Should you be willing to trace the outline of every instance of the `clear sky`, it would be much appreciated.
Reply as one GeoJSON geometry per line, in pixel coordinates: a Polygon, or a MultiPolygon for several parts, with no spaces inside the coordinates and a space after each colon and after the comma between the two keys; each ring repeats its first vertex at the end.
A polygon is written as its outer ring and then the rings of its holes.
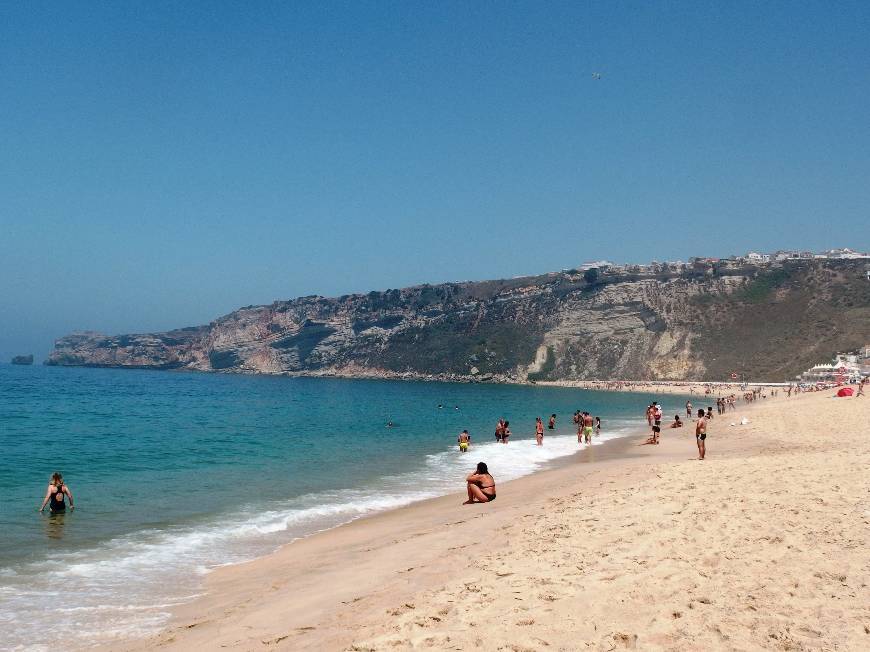
{"type": "Polygon", "coordinates": [[[310,294],[332,295],[440,281],[505,277],[567,268],[589,259],[641,262],[784,248],[870,247],[870,5],[866,2],[566,2],[379,2],[245,3],[147,2],[107,3],[2,3],[0,16],[0,360],[30,351],[44,359],[54,339],[73,330],[138,332],[205,323],[240,306],[310,294]]]}

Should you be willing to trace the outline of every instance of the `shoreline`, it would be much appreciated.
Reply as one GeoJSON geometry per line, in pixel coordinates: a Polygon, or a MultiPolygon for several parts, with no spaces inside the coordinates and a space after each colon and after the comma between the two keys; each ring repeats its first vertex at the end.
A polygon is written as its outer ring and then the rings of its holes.
{"type": "MultiPolygon", "coordinates": [[[[429,498],[396,508],[370,514],[284,544],[271,553],[249,561],[214,568],[206,577],[202,596],[174,608],[169,622],[162,633],[147,638],[128,641],[122,649],[138,650],[179,645],[181,650],[187,645],[225,647],[227,642],[217,643],[209,629],[222,618],[215,612],[236,613],[247,600],[244,595],[258,592],[279,567],[286,573],[285,564],[290,563],[290,576],[271,592],[300,582],[316,593],[317,582],[301,560],[326,555],[330,562],[319,561],[316,565],[318,572],[332,573],[328,566],[342,567],[342,558],[360,556],[360,545],[365,542],[364,552],[383,549],[386,538],[397,541],[434,534],[424,523],[430,518],[443,519],[445,528],[467,523],[466,509],[474,520],[488,515],[474,514],[474,510],[491,510],[493,506],[514,511],[525,505],[523,496],[545,494],[549,486],[575,482],[578,471],[583,476],[601,476],[608,483],[622,485],[631,478],[650,473],[650,464],[682,460],[686,450],[673,450],[674,434],[685,440],[692,427],[692,421],[678,431],[664,427],[663,441],[671,440],[668,446],[644,446],[639,443],[650,434],[639,416],[637,428],[626,434],[551,461],[551,467],[499,484],[499,500],[492,505],[460,506],[465,496],[459,493],[429,498]],[[194,642],[186,642],[192,631],[197,633],[194,642]]],[[[317,613],[323,616],[356,602],[356,597],[348,594],[360,591],[361,581],[356,576],[354,581],[340,580],[343,587],[317,595],[319,601],[326,603],[317,613]]],[[[306,623],[311,617],[311,596],[281,615],[288,618],[293,613],[304,612],[306,623]]],[[[309,642],[297,639],[289,649],[308,649],[309,642]]],[[[348,642],[335,640],[328,643],[327,649],[342,649],[348,642]]],[[[392,568],[390,574],[409,573],[419,567],[392,568]]],[[[309,649],[322,649],[323,641],[317,636],[309,649]]],[[[751,411],[754,405],[740,406],[741,414],[751,411]]],[[[309,625],[299,624],[299,633],[309,632],[309,625]]],[[[115,643],[98,649],[119,649],[115,643]]],[[[534,500],[533,505],[551,499],[547,497],[534,500]]],[[[276,636],[275,644],[288,639],[276,636]]],[[[368,585],[369,590],[376,591],[376,586],[368,585]]]]}
{"type": "Polygon", "coordinates": [[[460,506],[463,494],[453,494],[367,517],[286,545],[268,557],[216,570],[206,578],[206,595],[176,609],[171,623],[159,636],[111,644],[110,649],[356,650],[505,648],[600,649],[865,649],[870,637],[870,570],[865,553],[870,512],[870,480],[863,471],[870,462],[870,404],[860,399],[835,399],[828,392],[756,401],[712,422],[707,461],[698,462],[690,424],[679,430],[665,429],[661,446],[642,446],[631,436],[583,451],[589,463],[567,464],[499,485],[498,500],[490,505],[460,506]],[[730,427],[746,415],[749,425],[730,427]],[[839,435],[848,423],[849,438],[839,435]]]}
{"type": "MultiPolygon", "coordinates": [[[[98,644],[96,648],[90,647],[81,649],[116,650],[132,650],[151,649],[151,641],[158,640],[161,647],[167,643],[163,638],[166,632],[179,627],[188,630],[198,626],[186,621],[190,618],[196,619],[200,604],[222,591],[223,577],[228,574],[245,573],[247,569],[252,568],[286,554],[288,549],[296,549],[303,544],[316,547],[323,541],[328,542],[334,536],[345,539],[347,528],[355,537],[355,528],[362,527],[369,528],[392,527],[396,520],[400,520],[408,514],[416,514],[418,509],[424,512],[441,512],[461,504],[466,495],[452,493],[423,499],[401,506],[388,508],[353,518],[349,521],[307,534],[282,544],[273,551],[249,560],[220,565],[210,569],[206,575],[201,594],[192,600],[173,605],[171,618],[159,634],[146,637],[137,637],[121,643],[121,648],[117,642],[98,644]]],[[[646,431],[639,427],[616,437],[550,460],[547,467],[520,477],[498,483],[499,489],[499,501],[503,503],[502,495],[506,487],[568,468],[574,468],[576,464],[589,465],[605,461],[618,464],[622,460],[631,458],[632,441],[641,436],[647,436],[646,431]]],[[[573,437],[573,433],[556,432],[548,436],[573,437]]],[[[469,473],[474,464],[469,461],[469,473]]]]}
{"type": "MultiPolygon", "coordinates": [[[[345,380],[371,380],[493,385],[518,385],[523,386],[562,387],[598,391],[651,393],[682,393],[688,389],[703,389],[709,387],[739,391],[743,381],[684,380],[662,379],[635,380],[621,379],[577,379],[531,380],[508,374],[482,374],[478,375],[447,373],[430,374],[410,371],[401,372],[382,369],[331,369],[275,372],[244,370],[223,370],[132,365],[88,364],[75,365],[67,364],[48,364],[44,362],[40,366],[46,367],[84,369],[111,369],[135,371],[148,371],[183,374],[187,373],[278,378],[327,378],[345,380]]],[[[784,387],[801,381],[745,381],[746,386],[751,388],[784,387]]]]}

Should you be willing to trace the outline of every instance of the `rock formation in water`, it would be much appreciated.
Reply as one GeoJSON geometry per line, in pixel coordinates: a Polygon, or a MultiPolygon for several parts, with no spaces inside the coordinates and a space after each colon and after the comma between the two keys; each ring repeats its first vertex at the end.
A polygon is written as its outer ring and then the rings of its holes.
{"type": "Polygon", "coordinates": [[[870,288],[863,261],[787,261],[781,264],[730,269],[704,264],[678,273],[661,270],[645,274],[601,271],[598,275],[571,271],[507,280],[428,285],[332,298],[313,296],[242,308],[206,325],[160,333],[108,336],[92,333],[73,334],[58,340],[47,364],[281,374],[492,380],[620,379],[692,379],[725,380],[733,370],[756,380],[784,380],[837,351],[855,349],[870,341],[870,288]]]}
{"type": "Polygon", "coordinates": [[[31,354],[29,355],[22,355],[13,357],[10,364],[17,365],[32,365],[35,357],[31,354]]]}

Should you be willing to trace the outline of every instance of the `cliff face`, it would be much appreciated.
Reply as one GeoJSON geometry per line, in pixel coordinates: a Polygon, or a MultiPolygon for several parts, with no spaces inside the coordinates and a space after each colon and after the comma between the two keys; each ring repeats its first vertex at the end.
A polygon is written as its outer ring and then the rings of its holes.
{"type": "Polygon", "coordinates": [[[109,336],[86,332],[59,339],[47,364],[259,373],[293,373],[316,375],[506,379],[674,378],[724,380],[732,370],[757,380],[784,380],[838,350],[856,348],[870,341],[870,286],[863,261],[830,261],[747,269],[727,274],[710,270],[679,276],[642,277],[604,274],[596,278],[570,272],[518,279],[425,286],[335,298],[309,297],[240,309],[205,326],[152,334],[109,336]]]}

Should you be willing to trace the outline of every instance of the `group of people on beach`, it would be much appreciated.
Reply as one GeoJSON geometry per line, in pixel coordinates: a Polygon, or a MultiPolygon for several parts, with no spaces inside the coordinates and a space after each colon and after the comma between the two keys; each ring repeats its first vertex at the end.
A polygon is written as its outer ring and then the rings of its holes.
{"type": "MultiPolygon", "coordinates": [[[[591,417],[589,412],[577,410],[572,417],[577,429],[578,443],[592,444],[593,431],[597,437],[601,432],[601,417],[591,417]]],[[[497,443],[508,444],[511,435],[510,422],[503,418],[499,418],[495,428],[495,438],[497,443]]],[[[460,452],[468,452],[471,442],[471,437],[467,430],[463,430],[457,437],[457,442],[460,452]]],[[[535,420],[535,437],[537,446],[543,446],[544,434],[544,425],[543,420],[539,415],[535,420]]],[[[557,417],[555,413],[548,418],[547,430],[555,430],[557,417]]]]}
{"type": "MultiPolygon", "coordinates": [[[[488,470],[487,463],[479,462],[474,472],[467,476],[466,481],[468,498],[464,504],[491,502],[496,499],[495,482],[488,470]]],[[[573,421],[577,428],[578,443],[591,444],[593,435],[597,436],[601,434],[602,421],[600,417],[592,417],[588,411],[584,411],[577,409],[573,416],[573,421]]],[[[507,444],[511,435],[509,421],[501,417],[496,424],[495,437],[498,443],[507,444]]],[[[471,437],[466,428],[459,434],[457,441],[460,452],[468,452],[471,442],[471,437]]],[[[535,420],[535,436],[537,445],[542,447],[544,436],[544,421],[539,415],[535,420]]],[[[555,431],[557,416],[554,412],[548,419],[547,429],[555,431]]]]}
{"type": "MultiPolygon", "coordinates": [[[[652,433],[643,444],[658,445],[660,442],[663,410],[659,402],[653,401],[646,409],[646,417],[652,433]]],[[[698,460],[704,460],[706,451],[706,430],[708,420],[713,418],[712,406],[709,406],[706,411],[702,408],[697,409],[697,418],[695,422],[696,438],[699,454],[698,460]]],[[[677,413],[669,427],[674,429],[683,427],[683,422],[677,413]]],[[[693,409],[691,401],[687,401],[685,406],[686,410],[687,420],[691,420],[693,416],[693,409]]],[[[721,404],[717,400],[717,409],[721,415],[725,412],[724,398],[721,404]]]]}

